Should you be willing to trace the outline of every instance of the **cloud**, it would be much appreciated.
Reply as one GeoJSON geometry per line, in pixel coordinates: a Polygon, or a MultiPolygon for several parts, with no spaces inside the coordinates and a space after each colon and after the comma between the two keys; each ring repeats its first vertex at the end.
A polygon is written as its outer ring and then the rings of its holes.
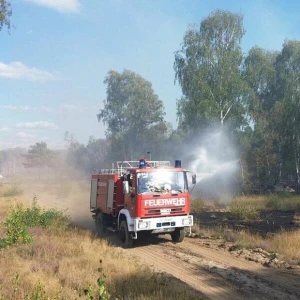
{"type": "Polygon", "coordinates": [[[80,5],[79,0],[23,0],[25,1],[33,3],[38,5],[47,7],[53,9],[54,9],[62,13],[78,13],[80,10],[80,5]]]}
{"type": "Polygon", "coordinates": [[[53,109],[46,107],[33,107],[35,108],[31,108],[35,111],[40,111],[49,112],[53,112],[53,109]]]}
{"type": "Polygon", "coordinates": [[[42,107],[33,107],[26,105],[23,106],[19,105],[0,105],[0,109],[4,110],[15,111],[32,111],[39,112],[37,111],[49,112],[53,112],[53,109],[52,109],[48,107],[40,106],[42,107]]]}
{"type": "Polygon", "coordinates": [[[11,128],[7,127],[2,127],[1,129],[0,127],[0,132],[7,132],[11,131],[11,128]]]}
{"type": "Polygon", "coordinates": [[[16,134],[16,138],[17,137],[23,140],[32,140],[35,136],[33,134],[24,132],[19,132],[16,134]]]}
{"type": "Polygon", "coordinates": [[[40,70],[36,68],[33,67],[29,67],[25,65],[21,62],[12,62],[8,64],[7,64],[0,62],[0,77],[14,79],[23,79],[31,81],[43,81],[56,80],[59,78],[58,77],[46,71],[40,70]]]}
{"type": "Polygon", "coordinates": [[[62,105],[61,107],[64,112],[81,112],[87,109],[87,108],[80,105],[66,104],[62,105]]]}
{"type": "Polygon", "coordinates": [[[94,111],[98,112],[99,109],[101,105],[102,104],[98,105],[86,105],[86,106],[74,104],[64,104],[60,106],[62,113],[75,113],[90,112],[94,111]]]}
{"type": "Polygon", "coordinates": [[[84,108],[78,105],[69,104],[65,104],[61,106],[63,110],[64,109],[65,110],[78,111],[83,109],[84,108]]]}
{"type": "Polygon", "coordinates": [[[53,123],[45,121],[39,121],[37,122],[21,122],[17,124],[16,125],[17,128],[21,128],[36,129],[56,129],[59,127],[53,123]]]}
{"type": "Polygon", "coordinates": [[[0,105],[0,109],[15,111],[27,111],[31,108],[30,107],[26,105],[27,106],[23,106],[9,105],[0,105]]]}

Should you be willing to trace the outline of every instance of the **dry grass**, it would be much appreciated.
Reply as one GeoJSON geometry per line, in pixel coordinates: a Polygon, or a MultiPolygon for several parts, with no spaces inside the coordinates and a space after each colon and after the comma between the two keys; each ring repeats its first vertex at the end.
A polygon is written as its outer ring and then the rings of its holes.
{"type": "Polygon", "coordinates": [[[192,227],[192,235],[193,233],[196,237],[205,238],[222,238],[224,237],[224,233],[226,230],[225,228],[221,227],[202,228],[195,222],[193,226],[192,227]]]}
{"type": "MultiPolygon", "coordinates": [[[[40,299],[78,299],[83,294],[83,290],[88,288],[97,291],[97,279],[100,275],[97,268],[102,267],[105,275],[105,284],[112,299],[200,299],[201,295],[177,280],[165,274],[154,273],[147,267],[139,263],[136,258],[129,256],[125,250],[111,246],[107,241],[96,238],[91,231],[75,228],[61,228],[51,227],[47,229],[39,228],[33,228],[29,230],[33,236],[33,243],[3,249],[0,253],[0,300],[9,297],[16,299],[24,299],[29,295],[30,299],[35,295],[41,295],[40,299]],[[16,281],[16,273],[20,279],[16,281]]],[[[28,190],[21,197],[0,197],[0,212],[1,216],[0,235],[4,233],[4,218],[10,207],[16,207],[18,202],[30,204],[33,194],[40,195],[42,203],[54,207],[55,203],[62,204],[63,207],[75,202],[81,210],[88,208],[89,198],[84,197],[89,191],[89,185],[87,192],[85,183],[78,184],[70,182],[68,186],[71,191],[68,195],[59,195],[60,202],[50,201],[51,197],[48,192],[55,192],[58,185],[35,185],[29,182],[27,186],[28,190]]]]}
{"type": "Polygon", "coordinates": [[[33,291],[38,284],[44,287],[49,299],[54,299],[61,291],[60,298],[67,297],[71,299],[78,297],[79,293],[92,284],[96,287],[96,280],[99,275],[100,259],[103,261],[102,266],[105,274],[109,293],[115,298],[128,299],[198,299],[197,295],[187,287],[173,280],[168,279],[165,275],[152,273],[148,268],[141,265],[134,259],[124,255],[123,250],[112,247],[104,240],[96,239],[90,232],[78,229],[68,231],[54,232],[38,228],[34,233],[34,243],[30,245],[22,245],[0,252],[0,284],[4,294],[11,295],[13,287],[13,279],[17,273],[20,277],[20,284],[17,299],[23,299],[33,291]]]}
{"type": "Polygon", "coordinates": [[[202,228],[195,224],[192,229],[192,232],[197,236],[201,238],[216,238],[225,239],[226,241],[233,242],[237,248],[246,248],[248,249],[261,248],[271,253],[278,253],[282,259],[290,263],[300,265],[300,230],[290,231],[283,231],[266,237],[262,237],[257,234],[253,234],[246,231],[239,231],[223,227],[206,228],[202,228]]]}
{"type": "MultiPolygon", "coordinates": [[[[243,196],[235,197],[233,202],[231,203],[238,202],[243,205],[247,207],[249,207],[250,206],[258,210],[262,210],[266,209],[266,204],[268,200],[268,196],[266,195],[253,195],[251,196],[243,196]]],[[[229,208],[231,205],[230,203],[229,208]]]]}
{"type": "Polygon", "coordinates": [[[234,238],[236,246],[247,248],[255,248],[259,247],[269,252],[279,253],[282,259],[286,261],[291,263],[300,265],[300,229],[295,231],[289,231],[278,233],[272,236],[264,238],[258,235],[251,234],[247,232],[242,232],[234,233],[235,237],[234,238]]]}
{"type": "Polygon", "coordinates": [[[250,206],[258,210],[278,210],[287,211],[291,210],[300,211],[300,195],[296,195],[286,193],[282,194],[276,194],[260,195],[248,196],[236,197],[233,202],[238,202],[245,207],[250,206]]]}
{"type": "Polygon", "coordinates": [[[298,263],[296,264],[300,265],[300,230],[296,230],[298,231],[288,232],[283,232],[276,235],[272,237],[271,242],[271,249],[275,252],[281,253],[284,257],[285,258],[291,262],[298,263]]]}

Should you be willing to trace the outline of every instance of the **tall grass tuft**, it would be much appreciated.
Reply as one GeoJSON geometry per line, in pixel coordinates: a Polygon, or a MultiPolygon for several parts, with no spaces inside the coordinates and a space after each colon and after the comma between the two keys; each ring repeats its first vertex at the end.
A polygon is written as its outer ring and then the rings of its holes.
{"type": "Polygon", "coordinates": [[[199,212],[204,209],[205,204],[204,200],[201,198],[200,197],[193,199],[191,202],[191,211],[194,212],[199,212]]]}
{"type": "Polygon", "coordinates": [[[255,220],[259,219],[259,212],[254,206],[245,204],[241,201],[240,200],[236,200],[232,202],[232,203],[229,207],[229,216],[231,219],[238,220],[248,221],[251,220],[255,220]]]}
{"type": "Polygon", "coordinates": [[[292,210],[295,211],[300,211],[300,196],[298,195],[284,194],[270,194],[266,202],[266,207],[267,209],[278,210],[288,211],[292,210]]]}

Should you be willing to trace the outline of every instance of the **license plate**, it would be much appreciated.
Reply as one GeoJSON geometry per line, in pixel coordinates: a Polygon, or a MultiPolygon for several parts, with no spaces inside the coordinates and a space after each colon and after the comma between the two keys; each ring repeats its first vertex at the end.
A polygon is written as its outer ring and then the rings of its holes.
{"type": "Polygon", "coordinates": [[[169,215],[171,213],[171,209],[160,209],[160,213],[163,215],[169,215]]]}

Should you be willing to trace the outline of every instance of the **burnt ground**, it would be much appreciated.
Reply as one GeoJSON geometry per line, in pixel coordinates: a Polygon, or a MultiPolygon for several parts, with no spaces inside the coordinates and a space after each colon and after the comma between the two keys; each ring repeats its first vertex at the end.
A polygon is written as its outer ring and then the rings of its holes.
{"type": "Polygon", "coordinates": [[[218,210],[216,211],[209,210],[205,210],[198,213],[191,213],[194,215],[195,221],[201,228],[208,229],[212,228],[221,227],[229,228],[239,230],[246,230],[252,233],[258,234],[262,236],[273,234],[280,231],[287,231],[300,229],[300,213],[293,211],[282,211],[278,210],[270,211],[261,211],[259,214],[259,219],[255,220],[241,220],[231,219],[231,214],[227,211],[218,210]]]}

